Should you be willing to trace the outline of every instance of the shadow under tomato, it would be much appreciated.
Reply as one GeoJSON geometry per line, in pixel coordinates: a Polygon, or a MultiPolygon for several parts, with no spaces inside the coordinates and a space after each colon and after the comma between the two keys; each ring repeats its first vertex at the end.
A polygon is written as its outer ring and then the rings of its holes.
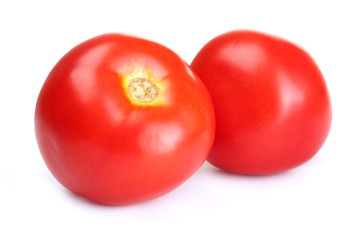
{"type": "Polygon", "coordinates": [[[265,175],[258,175],[242,174],[226,171],[217,167],[214,166],[209,163],[208,163],[203,167],[207,170],[206,171],[212,174],[215,174],[220,176],[237,178],[241,179],[256,180],[273,179],[281,177],[286,177],[290,175],[294,175],[296,171],[295,169],[292,169],[277,173],[265,175]]]}

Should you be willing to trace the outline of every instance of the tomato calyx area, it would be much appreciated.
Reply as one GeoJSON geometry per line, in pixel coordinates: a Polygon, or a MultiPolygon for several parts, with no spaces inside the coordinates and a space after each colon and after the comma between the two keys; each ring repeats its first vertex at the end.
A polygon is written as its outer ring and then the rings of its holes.
{"type": "Polygon", "coordinates": [[[133,78],[130,82],[128,88],[129,91],[132,98],[137,101],[142,102],[150,102],[156,98],[159,94],[160,89],[150,80],[143,78],[137,77],[139,78],[133,78]]]}
{"type": "Polygon", "coordinates": [[[167,77],[159,77],[154,70],[143,66],[144,64],[139,63],[133,64],[126,65],[118,70],[119,78],[121,82],[122,88],[126,97],[132,105],[142,107],[152,107],[168,105],[170,101],[168,92],[169,84],[167,77]]]}

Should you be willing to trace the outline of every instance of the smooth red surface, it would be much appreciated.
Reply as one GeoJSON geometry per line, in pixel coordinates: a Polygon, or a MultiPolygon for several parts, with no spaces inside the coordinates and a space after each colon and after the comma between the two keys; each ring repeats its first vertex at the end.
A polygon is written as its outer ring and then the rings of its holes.
{"type": "Polygon", "coordinates": [[[106,34],[88,40],[69,51],[53,68],[42,88],[37,101],[35,116],[35,127],[38,144],[42,155],[49,169],[59,182],[73,192],[99,203],[113,205],[135,203],[155,198],[172,190],[192,175],[204,162],[211,148],[214,137],[214,112],[210,97],[201,80],[194,74],[186,63],[170,50],[163,46],[143,39],[117,34],[106,34]],[[159,82],[158,86],[162,92],[159,101],[153,104],[141,103],[131,100],[124,80],[141,74],[150,76],[159,82]]]}
{"type": "Polygon", "coordinates": [[[322,145],[327,137],[331,123],[331,106],[328,91],[323,76],[313,59],[303,50],[291,43],[276,37],[251,31],[232,31],[219,36],[210,41],[203,47],[192,62],[191,67],[200,77],[208,88],[214,104],[216,119],[216,130],[214,146],[208,160],[211,164],[228,171],[243,174],[259,175],[277,173],[297,166],[312,158],[322,145]]]}

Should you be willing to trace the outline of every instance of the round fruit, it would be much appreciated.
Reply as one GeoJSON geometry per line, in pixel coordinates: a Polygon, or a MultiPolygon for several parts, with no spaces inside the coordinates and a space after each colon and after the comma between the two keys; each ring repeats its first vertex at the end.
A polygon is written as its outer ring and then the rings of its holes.
{"type": "Polygon", "coordinates": [[[39,148],[47,166],[58,181],[71,191],[84,197],[103,204],[112,205],[128,204],[153,199],[170,191],[190,177],[204,162],[213,143],[215,127],[214,112],[210,97],[203,83],[192,71],[187,64],[168,48],[153,42],[138,38],[117,34],[105,34],[81,43],[66,54],[51,71],[42,88],[37,101],[35,116],[35,129],[39,148]]]}
{"type": "Polygon", "coordinates": [[[280,38],[265,34],[251,31],[232,31],[219,36],[210,41],[203,47],[192,62],[191,67],[202,79],[209,91],[214,104],[216,119],[216,130],[214,146],[207,161],[220,168],[235,173],[256,175],[271,174],[276,173],[296,167],[313,157],[323,144],[328,135],[331,123],[331,106],[328,91],[323,77],[315,62],[305,51],[293,44],[280,38]]]}

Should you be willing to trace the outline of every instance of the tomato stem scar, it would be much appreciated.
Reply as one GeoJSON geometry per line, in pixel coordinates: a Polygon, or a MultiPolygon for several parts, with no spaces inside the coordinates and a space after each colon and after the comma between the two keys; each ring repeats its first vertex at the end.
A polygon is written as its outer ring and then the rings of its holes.
{"type": "Polygon", "coordinates": [[[135,78],[131,80],[129,84],[128,89],[132,97],[133,98],[138,101],[143,102],[150,102],[156,98],[159,94],[160,89],[151,81],[147,79],[143,78],[135,78]]]}

